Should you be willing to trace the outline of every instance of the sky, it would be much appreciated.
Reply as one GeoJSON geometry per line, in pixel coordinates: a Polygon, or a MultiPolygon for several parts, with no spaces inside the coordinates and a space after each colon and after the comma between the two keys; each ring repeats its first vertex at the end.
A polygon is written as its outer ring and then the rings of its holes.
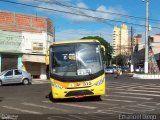
{"type": "MultiPolygon", "coordinates": [[[[90,36],[99,36],[104,38],[108,42],[112,44],[112,31],[114,26],[118,26],[120,27],[123,23],[127,25],[129,30],[129,36],[130,34],[130,28],[133,27],[133,31],[134,35],[141,34],[144,36],[145,32],[145,8],[146,4],[145,0],[0,0],[0,11],[9,11],[21,13],[34,15],[46,17],[52,20],[54,24],[55,28],[55,41],[68,40],[74,40],[79,39],[83,37],[90,36]],[[31,5],[38,6],[36,7],[25,6],[9,2],[3,2],[5,1],[9,1],[31,5]]],[[[149,26],[150,24],[152,29],[149,31],[149,35],[153,35],[159,33],[160,33],[160,0],[149,0],[149,26]]]]}

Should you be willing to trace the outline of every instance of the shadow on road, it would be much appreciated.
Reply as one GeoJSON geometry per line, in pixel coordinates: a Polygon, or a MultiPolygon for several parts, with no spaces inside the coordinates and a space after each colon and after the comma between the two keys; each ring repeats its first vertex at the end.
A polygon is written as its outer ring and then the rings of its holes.
{"type": "Polygon", "coordinates": [[[51,91],[47,96],[46,94],[46,98],[47,98],[52,102],[89,102],[98,101],[102,101],[102,99],[98,96],[92,96],[80,98],[73,98],[59,99],[53,99],[51,91]]]}
{"type": "Polygon", "coordinates": [[[4,101],[3,100],[3,97],[0,97],[0,102],[4,101]]]}

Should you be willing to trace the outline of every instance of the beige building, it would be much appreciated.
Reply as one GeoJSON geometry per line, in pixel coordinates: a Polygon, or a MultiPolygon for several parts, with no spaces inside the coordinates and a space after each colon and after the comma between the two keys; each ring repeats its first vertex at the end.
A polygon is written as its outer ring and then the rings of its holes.
{"type": "Polygon", "coordinates": [[[156,54],[160,53],[160,34],[158,34],[150,36],[153,37],[153,41],[151,41],[152,51],[153,49],[154,54],[156,54]]]}
{"type": "Polygon", "coordinates": [[[126,55],[130,55],[130,51],[129,53],[130,49],[128,35],[128,30],[127,25],[123,24],[122,24],[121,28],[120,28],[116,26],[114,27],[113,32],[113,57],[114,57],[120,54],[126,55]]]}

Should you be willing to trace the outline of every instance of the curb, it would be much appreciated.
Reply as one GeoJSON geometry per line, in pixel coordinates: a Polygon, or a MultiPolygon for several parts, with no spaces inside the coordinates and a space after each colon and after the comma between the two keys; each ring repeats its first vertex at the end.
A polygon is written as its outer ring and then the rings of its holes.
{"type": "Polygon", "coordinates": [[[133,78],[144,79],[160,79],[160,75],[152,75],[140,74],[135,74],[134,73],[133,78]]]}

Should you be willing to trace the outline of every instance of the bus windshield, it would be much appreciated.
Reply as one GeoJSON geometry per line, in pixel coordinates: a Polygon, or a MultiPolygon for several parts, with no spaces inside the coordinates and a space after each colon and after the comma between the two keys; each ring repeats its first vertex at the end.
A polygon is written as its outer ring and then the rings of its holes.
{"type": "Polygon", "coordinates": [[[50,52],[51,72],[53,74],[55,74],[59,76],[81,76],[94,74],[102,70],[103,68],[100,51],[100,45],[97,43],[80,43],[78,44],[71,44],[59,45],[55,45],[50,47],[50,52]]]}

